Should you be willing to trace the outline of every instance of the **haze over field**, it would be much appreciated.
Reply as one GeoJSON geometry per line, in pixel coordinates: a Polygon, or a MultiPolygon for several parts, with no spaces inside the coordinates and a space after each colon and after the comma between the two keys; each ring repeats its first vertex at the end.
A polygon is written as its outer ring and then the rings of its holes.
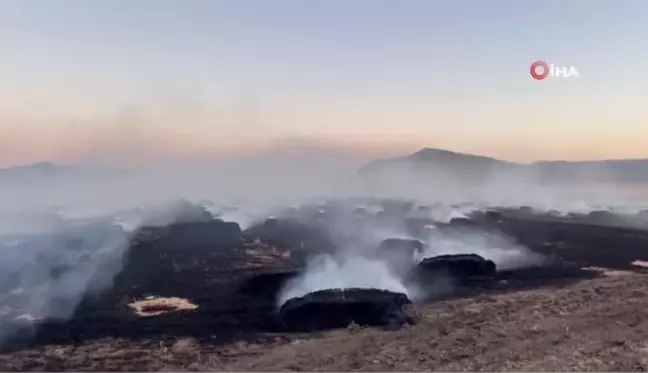
{"type": "Polygon", "coordinates": [[[648,112],[643,102],[648,84],[641,71],[648,61],[644,47],[648,31],[641,18],[647,5],[639,1],[612,2],[546,1],[540,10],[517,1],[501,0],[485,4],[464,1],[446,2],[336,1],[301,2],[292,0],[219,2],[200,0],[188,4],[171,1],[100,1],[60,0],[48,2],[8,0],[0,4],[2,59],[0,95],[0,167],[12,169],[0,172],[0,206],[56,205],[64,202],[78,205],[131,206],[144,200],[178,198],[262,201],[266,204],[321,195],[401,194],[434,200],[479,200],[559,205],[564,200],[575,206],[597,203],[592,197],[564,197],[554,184],[576,179],[589,186],[604,184],[608,195],[620,201],[618,181],[635,190],[643,180],[643,163],[520,166],[516,164],[545,160],[596,160],[648,158],[643,141],[647,136],[648,112]],[[445,149],[460,153],[496,158],[495,168],[483,167],[474,157],[464,166],[441,170],[453,161],[436,154],[413,180],[411,167],[392,166],[379,180],[368,181],[356,171],[379,159],[409,155],[422,148],[445,149]],[[528,66],[537,59],[578,68],[578,79],[535,81],[529,76],[528,66]]]}

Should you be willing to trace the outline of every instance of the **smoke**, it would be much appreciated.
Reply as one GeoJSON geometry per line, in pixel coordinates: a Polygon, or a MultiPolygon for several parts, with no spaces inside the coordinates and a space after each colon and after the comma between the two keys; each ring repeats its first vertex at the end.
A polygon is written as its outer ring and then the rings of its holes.
{"type": "Polygon", "coordinates": [[[366,288],[377,288],[407,294],[408,290],[399,278],[392,273],[384,262],[358,257],[347,258],[341,262],[329,255],[322,255],[314,258],[308,263],[303,274],[288,281],[278,295],[278,306],[283,305],[287,300],[297,297],[301,297],[309,293],[325,289],[366,288]]]}
{"type": "Polygon", "coordinates": [[[112,287],[114,278],[121,270],[124,264],[123,260],[132,236],[140,226],[164,226],[176,223],[208,220],[213,217],[205,207],[182,200],[143,204],[131,209],[114,211],[89,208],[61,209],[57,214],[46,209],[19,213],[13,211],[7,212],[0,224],[0,343],[18,329],[29,330],[39,321],[52,320],[66,320],[73,316],[77,308],[85,298],[99,296],[112,287]]]}
{"type": "Polygon", "coordinates": [[[509,237],[502,234],[474,230],[469,231],[463,230],[459,233],[455,232],[435,232],[427,240],[427,250],[417,255],[416,261],[435,256],[451,254],[466,254],[473,253],[495,262],[498,270],[511,270],[542,265],[545,259],[542,255],[535,253],[529,249],[515,242],[509,237]]]}
{"type": "MultiPolygon", "coordinates": [[[[433,234],[426,238],[428,249],[417,257],[386,258],[376,255],[376,247],[387,238],[415,239],[407,224],[408,214],[395,211],[381,202],[387,197],[415,199],[417,204],[431,207],[423,218],[442,223],[489,206],[529,206],[542,210],[586,212],[605,206],[616,211],[632,211],[620,207],[615,188],[601,193],[583,193],[584,187],[570,189],[563,186],[546,185],[533,176],[519,174],[511,168],[478,172],[474,168],[462,169],[423,168],[410,166],[394,166],[396,171],[366,182],[358,179],[356,170],[370,158],[352,150],[306,140],[293,139],[247,155],[193,158],[168,158],[161,164],[139,168],[72,167],[52,165],[27,167],[29,174],[23,169],[0,170],[0,216],[0,257],[0,338],[21,315],[29,314],[33,318],[66,318],[71,316],[84,297],[109,288],[114,277],[120,270],[130,234],[142,225],[163,225],[210,216],[237,222],[244,229],[271,215],[280,216],[287,206],[317,206],[327,213],[323,220],[297,214],[297,220],[316,225],[324,231],[337,250],[336,255],[314,258],[308,262],[304,274],[290,282],[280,295],[278,302],[313,291],[335,287],[370,287],[402,292],[416,298],[418,291],[407,284],[406,275],[393,262],[416,264],[422,257],[446,254],[475,253],[494,261],[501,270],[539,264],[541,258],[510,240],[480,232],[466,232],[461,235],[433,234]],[[454,173],[476,173],[482,176],[467,183],[455,181],[454,173]],[[187,208],[189,202],[203,205],[204,209],[187,208]],[[188,203],[168,204],[181,198],[188,203]]],[[[124,146],[118,158],[124,156],[148,159],[149,153],[159,154],[165,143],[175,136],[168,135],[140,150],[140,139],[154,139],[156,127],[138,125],[143,119],[138,115],[126,115],[121,126],[114,133],[105,129],[92,134],[85,145],[74,151],[90,160],[116,159],[105,154],[124,146]],[[100,154],[92,155],[94,148],[101,148],[100,154]]]]}
{"type": "MultiPolygon", "coordinates": [[[[423,251],[392,250],[379,251],[380,242],[387,239],[398,239],[406,241],[417,241],[417,237],[407,229],[407,221],[418,211],[405,201],[395,202],[410,207],[399,210],[382,201],[380,205],[388,208],[389,212],[377,208],[376,204],[368,203],[353,205],[349,203],[344,207],[328,206],[318,224],[334,244],[336,251],[333,255],[316,256],[307,263],[301,275],[288,282],[279,294],[277,301],[279,306],[292,297],[300,297],[310,292],[327,289],[356,287],[381,289],[404,293],[414,300],[426,299],[432,296],[444,294],[453,289],[452,281],[448,278],[437,278],[434,283],[422,286],[411,280],[410,276],[418,262],[425,258],[448,254],[477,254],[496,263],[498,270],[509,270],[542,265],[544,257],[515,242],[504,234],[475,230],[456,231],[431,229],[429,235],[424,238],[423,251]]],[[[424,218],[443,220],[472,211],[475,207],[465,206],[453,207],[437,204],[424,218]],[[436,210],[444,210],[443,219],[439,218],[436,210]]]]}
{"type": "Polygon", "coordinates": [[[9,234],[5,231],[0,238],[0,252],[2,256],[0,263],[0,343],[19,327],[32,327],[31,321],[53,319],[65,320],[73,315],[77,307],[85,296],[97,295],[111,286],[113,278],[121,268],[122,257],[128,245],[129,236],[121,227],[105,222],[88,222],[76,223],[64,221],[56,228],[49,227],[44,231],[36,232],[28,220],[22,221],[29,230],[28,234],[14,226],[15,234],[9,234]]]}

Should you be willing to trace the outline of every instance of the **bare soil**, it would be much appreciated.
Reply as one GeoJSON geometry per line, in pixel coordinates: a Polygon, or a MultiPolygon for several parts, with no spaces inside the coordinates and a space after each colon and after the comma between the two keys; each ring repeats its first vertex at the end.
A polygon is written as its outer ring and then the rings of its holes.
{"type": "Polygon", "coordinates": [[[164,257],[173,263],[159,272],[149,272],[149,277],[162,276],[164,280],[137,282],[135,277],[117,278],[115,289],[100,298],[84,302],[73,319],[63,323],[48,323],[20,343],[16,342],[0,354],[0,370],[13,371],[318,371],[633,371],[648,371],[648,231],[553,223],[515,222],[508,227],[525,245],[554,259],[553,266],[503,273],[492,283],[461,288],[453,297],[412,306],[408,311],[418,322],[395,332],[352,325],[345,329],[305,334],[283,333],[270,321],[275,305],[234,295],[235,283],[262,266],[288,266],[288,254],[259,244],[253,247],[214,250],[189,257],[165,252],[164,257]],[[132,304],[143,305],[147,296],[166,297],[152,315],[137,315],[132,304]]]}

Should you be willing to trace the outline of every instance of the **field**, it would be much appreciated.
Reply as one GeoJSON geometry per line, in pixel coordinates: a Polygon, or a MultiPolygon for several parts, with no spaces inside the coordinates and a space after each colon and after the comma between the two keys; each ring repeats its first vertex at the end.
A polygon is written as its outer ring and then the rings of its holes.
{"type": "MultiPolygon", "coordinates": [[[[128,264],[117,278],[113,290],[99,297],[86,299],[72,319],[66,322],[51,322],[41,326],[37,332],[17,339],[0,353],[0,367],[9,371],[161,371],[242,371],[379,371],[383,370],[410,371],[434,370],[439,371],[550,371],[579,370],[640,371],[648,369],[648,252],[648,231],[546,220],[534,220],[511,218],[502,229],[517,236],[528,247],[553,259],[547,266],[499,273],[494,281],[459,288],[448,297],[410,306],[407,311],[417,323],[394,331],[351,325],[345,329],[308,333],[285,332],[273,321],[274,301],[237,294],[235,285],[251,274],[271,268],[288,268],[295,265],[286,251],[257,241],[215,249],[198,245],[180,249],[178,242],[155,245],[145,243],[132,249],[128,264]]],[[[164,242],[164,231],[152,235],[164,242]]]]}

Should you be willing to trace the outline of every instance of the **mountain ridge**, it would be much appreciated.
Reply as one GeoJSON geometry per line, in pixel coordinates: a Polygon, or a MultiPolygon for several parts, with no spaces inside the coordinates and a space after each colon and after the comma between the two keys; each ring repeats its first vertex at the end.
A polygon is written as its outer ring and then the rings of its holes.
{"type": "Polygon", "coordinates": [[[599,182],[603,181],[616,182],[639,182],[648,181],[648,159],[616,159],[577,161],[558,160],[554,161],[546,161],[542,160],[529,163],[518,163],[485,156],[434,148],[422,148],[416,152],[403,156],[374,160],[362,166],[357,172],[358,176],[373,177],[383,175],[390,178],[390,173],[397,171],[401,174],[409,172],[418,173],[432,172],[443,173],[443,177],[457,177],[466,181],[474,182],[495,175],[507,174],[509,176],[531,180],[551,182],[586,181],[599,182]]]}
{"type": "MultiPolygon", "coordinates": [[[[627,182],[648,181],[648,158],[588,160],[582,161],[554,160],[541,160],[529,163],[525,163],[503,160],[493,157],[459,152],[443,149],[425,147],[407,155],[372,160],[358,168],[354,175],[362,177],[385,173],[400,167],[418,174],[435,173],[438,180],[439,172],[444,177],[457,177],[461,179],[477,181],[499,173],[522,177],[530,175],[540,180],[554,181],[558,180],[591,181],[616,181],[627,182]]],[[[137,171],[132,169],[127,170],[92,164],[74,165],[66,165],[45,161],[28,164],[0,168],[0,183],[38,180],[42,182],[67,178],[108,177],[137,171]]]]}

